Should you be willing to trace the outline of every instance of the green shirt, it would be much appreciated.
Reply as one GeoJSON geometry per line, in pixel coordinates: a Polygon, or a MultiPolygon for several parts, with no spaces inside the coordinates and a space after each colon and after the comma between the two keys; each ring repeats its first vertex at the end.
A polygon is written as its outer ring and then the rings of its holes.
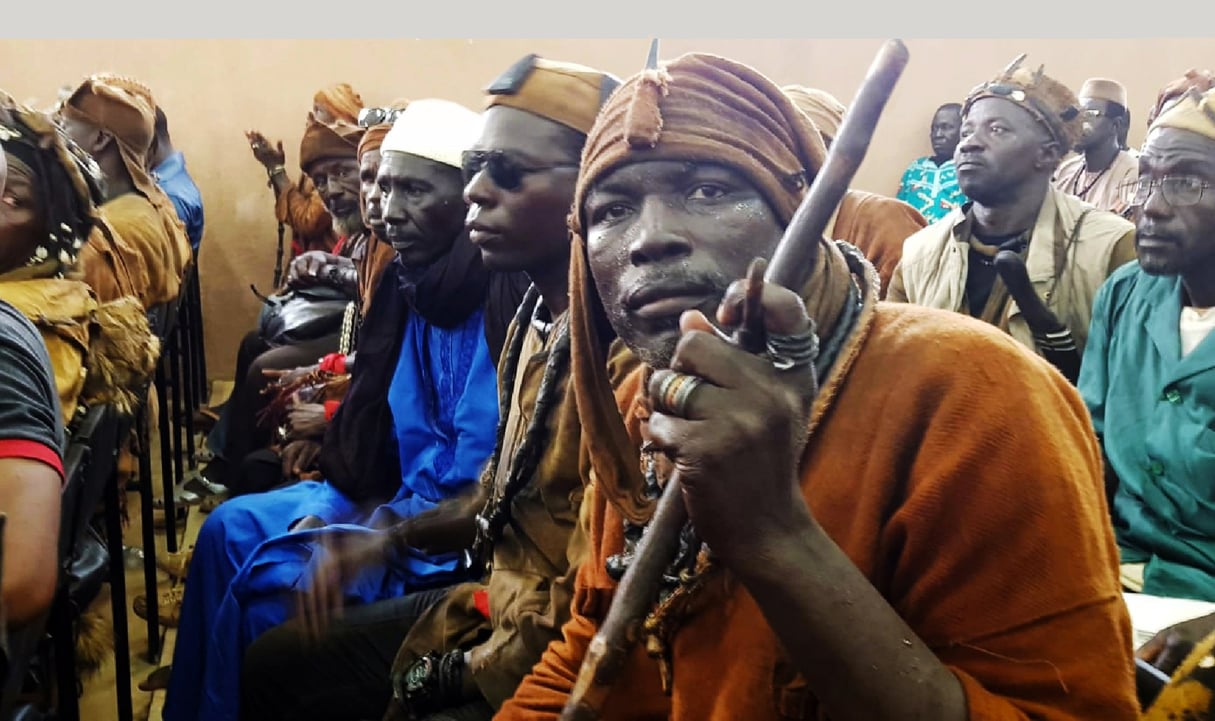
{"type": "Polygon", "coordinates": [[[1180,277],[1147,275],[1132,261],[1113,273],[1095,297],[1091,327],[1078,384],[1109,462],[1120,481],[1113,503],[1113,522],[1124,563],[1146,563],[1144,593],[1215,601],[1215,333],[1204,339],[1189,355],[1182,359],[1179,327],[1182,293],[1180,277]]]}

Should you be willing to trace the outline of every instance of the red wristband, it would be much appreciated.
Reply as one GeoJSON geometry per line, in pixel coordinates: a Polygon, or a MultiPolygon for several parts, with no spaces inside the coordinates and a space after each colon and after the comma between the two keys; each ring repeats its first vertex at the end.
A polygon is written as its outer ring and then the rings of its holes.
{"type": "Polygon", "coordinates": [[[346,373],[346,355],[339,353],[332,353],[323,357],[318,364],[319,370],[335,374],[341,375],[346,373]]]}
{"type": "Polygon", "coordinates": [[[330,400],[324,402],[325,416],[326,421],[331,421],[336,413],[340,404],[340,400],[330,400]]]}

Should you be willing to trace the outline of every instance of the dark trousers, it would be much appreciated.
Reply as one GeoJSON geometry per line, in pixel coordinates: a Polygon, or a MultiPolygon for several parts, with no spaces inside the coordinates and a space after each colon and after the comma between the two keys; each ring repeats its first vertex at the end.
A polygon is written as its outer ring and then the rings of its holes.
{"type": "Polygon", "coordinates": [[[496,711],[483,699],[454,708],[445,710],[438,713],[426,716],[422,721],[491,721],[496,711]]]}
{"type": "Polygon", "coordinates": [[[281,457],[276,451],[266,448],[253,451],[246,456],[238,472],[242,493],[263,493],[298,481],[293,480],[288,482],[283,473],[281,457]]]}
{"type": "Polygon", "coordinates": [[[444,597],[448,588],[423,591],[369,605],[345,609],[341,618],[334,620],[323,638],[310,642],[297,620],[290,621],[263,634],[246,649],[242,667],[240,717],[242,721],[380,721],[392,695],[390,672],[399,648],[417,619],[432,605],[444,597]]]}
{"type": "Polygon", "coordinates": [[[339,339],[337,334],[278,348],[269,348],[255,331],[250,331],[242,341],[238,354],[235,381],[231,396],[221,416],[223,449],[218,458],[209,466],[207,475],[210,480],[229,486],[234,496],[265,489],[247,487],[241,476],[240,470],[245,457],[252,452],[268,446],[273,438],[273,430],[258,423],[257,417],[271,399],[262,393],[272,380],[265,377],[263,370],[288,370],[313,365],[324,355],[337,351],[339,339]]]}

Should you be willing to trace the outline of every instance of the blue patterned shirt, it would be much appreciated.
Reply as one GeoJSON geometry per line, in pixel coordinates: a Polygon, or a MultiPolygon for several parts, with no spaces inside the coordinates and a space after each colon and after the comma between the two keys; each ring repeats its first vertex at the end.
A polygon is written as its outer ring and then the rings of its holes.
{"type": "Polygon", "coordinates": [[[906,202],[915,208],[931,223],[938,221],[947,215],[955,208],[964,204],[968,200],[958,186],[954,161],[950,160],[939,166],[935,162],[932,157],[922,157],[913,162],[903,174],[896,199],[906,202]]]}

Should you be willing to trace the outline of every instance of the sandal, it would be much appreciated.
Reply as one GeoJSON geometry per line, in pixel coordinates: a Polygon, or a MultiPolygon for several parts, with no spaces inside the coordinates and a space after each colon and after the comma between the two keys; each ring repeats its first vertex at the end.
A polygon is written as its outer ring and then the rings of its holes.
{"type": "Polygon", "coordinates": [[[163,666],[156,669],[138,684],[139,689],[146,692],[152,692],[167,689],[169,683],[171,672],[171,666],[163,666]]]}
{"type": "MultiPolygon", "coordinates": [[[[182,603],[184,596],[185,589],[184,585],[178,585],[159,593],[157,608],[159,624],[167,628],[176,628],[179,622],[182,603]]],[[[133,598],[132,609],[137,616],[146,620],[148,612],[146,595],[140,595],[133,598]]]]}
{"type": "Polygon", "coordinates": [[[212,495],[205,498],[199,506],[199,513],[208,514],[215,510],[218,506],[228,499],[228,495],[224,494],[222,495],[212,495]]]}

